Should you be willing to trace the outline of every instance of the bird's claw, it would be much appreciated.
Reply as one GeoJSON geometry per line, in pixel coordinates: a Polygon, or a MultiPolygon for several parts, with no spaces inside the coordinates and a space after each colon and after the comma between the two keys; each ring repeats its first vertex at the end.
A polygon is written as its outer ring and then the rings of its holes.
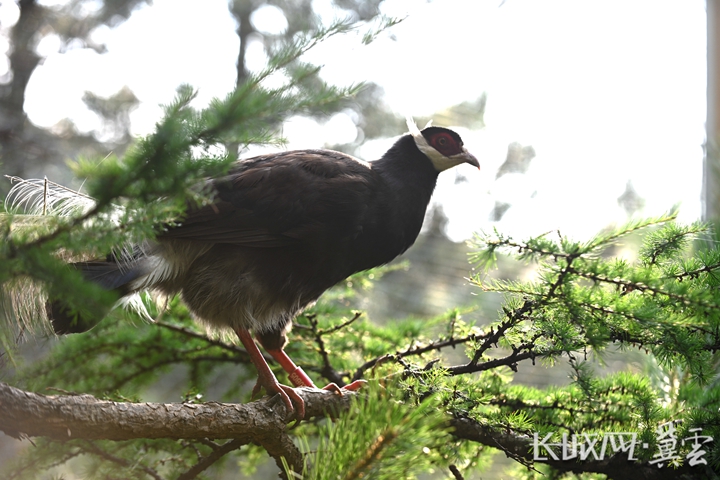
{"type": "MultiPolygon", "coordinates": [[[[295,387],[302,387],[317,388],[308,375],[303,370],[301,367],[295,367],[293,371],[289,373],[289,378],[295,387]]],[[[343,387],[339,387],[336,383],[331,383],[322,388],[321,390],[330,391],[338,394],[343,395],[343,390],[348,391],[357,391],[368,382],[364,380],[356,380],[351,383],[343,387]]]]}
{"type": "Polygon", "coordinates": [[[269,395],[275,394],[273,393],[279,394],[288,411],[295,414],[297,420],[302,420],[305,415],[305,408],[304,401],[293,388],[279,383],[280,382],[267,382],[261,383],[260,378],[258,381],[255,385],[252,392],[252,398],[256,398],[255,397],[263,387],[269,395]]]}
{"type": "MultiPolygon", "coordinates": [[[[358,390],[368,383],[366,380],[356,380],[343,387],[339,387],[336,383],[331,383],[320,389],[324,391],[329,391],[344,397],[344,393],[350,391],[356,391],[358,390]]],[[[329,416],[334,423],[338,418],[334,415],[329,416]]]]}
{"type": "Polygon", "coordinates": [[[339,387],[336,383],[331,383],[322,388],[322,390],[329,391],[336,393],[340,395],[344,395],[343,391],[356,391],[363,387],[368,382],[365,380],[356,380],[351,383],[343,387],[339,387]]]}
{"type": "MultiPolygon", "coordinates": [[[[305,407],[303,399],[297,393],[294,388],[281,384],[274,378],[262,378],[259,376],[258,380],[253,389],[252,394],[253,399],[263,387],[269,393],[276,393],[280,395],[288,411],[295,412],[297,420],[302,420],[305,415],[305,407]],[[297,404],[297,408],[293,407],[297,404]]],[[[289,378],[295,387],[317,388],[307,374],[299,367],[295,367],[289,374],[289,378]]],[[[322,390],[332,392],[341,395],[348,391],[357,391],[368,382],[364,380],[357,380],[341,388],[333,382],[322,388],[322,390]]]]}

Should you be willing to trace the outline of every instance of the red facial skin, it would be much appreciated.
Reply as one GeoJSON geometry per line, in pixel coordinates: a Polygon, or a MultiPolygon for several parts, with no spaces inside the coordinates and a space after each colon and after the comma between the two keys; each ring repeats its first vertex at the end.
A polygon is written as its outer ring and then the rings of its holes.
{"type": "Polygon", "coordinates": [[[450,134],[442,132],[436,134],[431,137],[428,143],[444,156],[450,156],[462,153],[462,143],[458,143],[450,134]]]}

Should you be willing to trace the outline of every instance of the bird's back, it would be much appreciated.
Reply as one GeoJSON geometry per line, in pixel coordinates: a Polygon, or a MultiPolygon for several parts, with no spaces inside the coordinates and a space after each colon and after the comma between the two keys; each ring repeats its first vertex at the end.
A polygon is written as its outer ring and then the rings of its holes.
{"type": "Polygon", "coordinates": [[[407,248],[417,236],[417,232],[404,232],[393,215],[397,192],[370,164],[341,153],[322,150],[301,150],[257,157],[240,162],[225,176],[212,180],[215,199],[211,204],[190,210],[178,226],[169,229],[159,236],[160,254],[171,266],[167,271],[173,273],[155,285],[169,293],[181,291],[185,301],[200,318],[213,325],[235,326],[262,331],[274,324],[288,322],[307,305],[313,302],[327,289],[352,274],[390,261],[407,248]]]}

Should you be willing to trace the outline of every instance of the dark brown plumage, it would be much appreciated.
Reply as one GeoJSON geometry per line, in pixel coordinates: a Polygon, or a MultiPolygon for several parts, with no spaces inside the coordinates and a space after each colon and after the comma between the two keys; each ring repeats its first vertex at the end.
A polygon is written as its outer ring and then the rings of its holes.
{"type": "MultiPolygon", "coordinates": [[[[330,287],[354,273],[389,262],[412,245],[418,236],[439,172],[463,162],[479,166],[455,132],[434,126],[402,136],[382,158],[370,164],[338,152],[323,150],[299,150],[255,157],[237,163],[225,176],[209,180],[215,199],[212,204],[189,210],[179,224],[161,233],[156,240],[141,247],[135,257],[123,265],[113,259],[75,264],[88,279],[125,295],[144,289],[154,289],[169,294],[179,293],[192,312],[202,321],[214,327],[231,328],[237,333],[259,372],[256,388],[279,393],[290,411],[296,406],[298,419],[304,417],[304,403],[292,388],[279,384],[250,335],[251,330],[265,349],[284,367],[294,385],[315,387],[307,376],[283,353],[287,332],[293,319],[330,287]]],[[[87,328],[85,318],[77,326],[59,302],[50,302],[47,308],[57,333],[69,333],[87,328]]],[[[358,388],[358,382],[344,388],[358,388]]],[[[329,389],[341,391],[332,384],[329,389]]]]}

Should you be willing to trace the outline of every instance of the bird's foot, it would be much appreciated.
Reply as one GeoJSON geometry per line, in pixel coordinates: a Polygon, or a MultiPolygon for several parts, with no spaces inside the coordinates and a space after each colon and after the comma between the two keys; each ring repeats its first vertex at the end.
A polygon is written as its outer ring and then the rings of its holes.
{"type": "Polygon", "coordinates": [[[336,383],[331,383],[322,388],[322,390],[330,391],[338,394],[342,396],[344,394],[343,391],[356,391],[363,387],[363,386],[367,384],[367,380],[356,380],[351,383],[343,387],[339,387],[336,383]]]}
{"type": "Polygon", "coordinates": [[[305,415],[305,409],[304,400],[297,393],[294,388],[281,384],[274,379],[267,379],[261,382],[261,378],[259,378],[253,389],[252,394],[252,398],[255,398],[263,387],[270,396],[274,393],[279,394],[289,413],[290,412],[294,412],[297,420],[302,420],[305,415]]]}
{"type": "MultiPolygon", "coordinates": [[[[307,374],[303,371],[301,367],[297,367],[289,374],[289,378],[295,387],[302,387],[317,388],[307,374]]],[[[341,388],[336,383],[331,383],[322,388],[322,390],[330,391],[338,394],[343,395],[343,391],[357,391],[368,382],[364,380],[357,380],[341,388]]]]}
{"type": "MultiPolygon", "coordinates": [[[[366,380],[356,380],[343,387],[339,387],[336,383],[331,383],[322,388],[322,390],[329,391],[344,397],[345,392],[358,390],[368,383],[366,380]]],[[[337,416],[331,413],[330,417],[333,422],[337,421],[337,416]]]]}

